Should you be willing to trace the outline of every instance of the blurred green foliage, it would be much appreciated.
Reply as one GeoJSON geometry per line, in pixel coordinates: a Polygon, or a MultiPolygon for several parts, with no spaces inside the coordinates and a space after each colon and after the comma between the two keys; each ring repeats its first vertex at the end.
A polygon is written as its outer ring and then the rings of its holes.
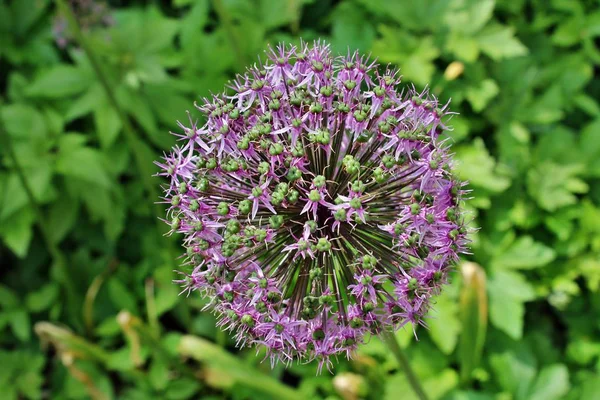
{"type": "Polygon", "coordinates": [[[270,44],[325,38],[337,53],[357,49],[400,67],[407,85],[426,86],[460,113],[451,120],[459,175],[470,182],[473,199],[467,203],[474,217],[473,254],[456,272],[428,320],[429,330],[417,328],[418,343],[410,327],[397,335],[431,399],[479,400],[496,399],[600,399],[600,83],[600,8],[595,0],[320,0],[193,0],[112,2],[113,27],[83,32],[103,71],[122,116],[118,112],[84,51],[73,40],[66,48],[57,47],[51,32],[57,8],[50,0],[0,0],[0,313],[0,385],[3,399],[106,399],[277,398],[412,399],[409,384],[383,344],[377,338],[364,345],[354,361],[341,360],[333,375],[316,376],[312,364],[272,369],[252,350],[237,351],[228,336],[215,328],[213,316],[200,311],[204,303],[197,295],[182,297],[172,282],[179,252],[177,242],[161,237],[168,230],[157,219],[158,178],[149,178],[155,171],[152,162],[173,145],[177,121],[196,116],[192,102],[219,90],[270,44]]]}

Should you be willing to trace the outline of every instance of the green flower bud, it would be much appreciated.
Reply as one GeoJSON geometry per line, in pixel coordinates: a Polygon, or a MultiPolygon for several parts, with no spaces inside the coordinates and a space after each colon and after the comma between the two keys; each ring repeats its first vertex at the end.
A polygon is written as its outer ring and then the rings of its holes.
{"type": "Polygon", "coordinates": [[[312,190],[311,190],[308,197],[310,201],[317,202],[321,201],[321,194],[318,190],[314,189],[312,190]]]}
{"type": "Polygon", "coordinates": [[[230,210],[229,205],[225,202],[220,202],[217,206],[217,213],[222,216],[223,216],[228,214],[230,210]]]}
{"type": "Polygon", "coordinates": [[[278,229],[283,225],[284,219],[282,215],[274,215],[269,218],[269,222],[270,226],[274,229],[278,229]]]}
{"type": "Polygon", "coordinates": [[[313,185],[318,188],[325,186],[326,182],[326,180],[324,176],[322,175],[317,175],[313,180],[313,185]]]}
{"type": "Polygon", "coordinates": [[[246,200],[241,200],[238,206],[238,211],[242,214],[249,214],[252,208],[252,203],[251,201],[246,199],[246,200]]]}
{"type": "Polygon", "coordinates": [[[326,238],[322,238],[319,238],[316,245],[316,249],[319,251],[324,252],[331,250],[331,246],[332,248],[330,241],[326,238]]]}

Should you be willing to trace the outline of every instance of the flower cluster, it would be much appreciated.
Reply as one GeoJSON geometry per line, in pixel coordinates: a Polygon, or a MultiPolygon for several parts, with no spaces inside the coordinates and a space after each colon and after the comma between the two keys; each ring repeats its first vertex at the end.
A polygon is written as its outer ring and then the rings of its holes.
{"type": "Polygon", "coordinates": [[[219,326],[234,332],[238,345],[263,345],[272,361],[318,360],[319,369],[331,366],[330,356],[345,354],[348,358],[367,335],[397,329],[408,323],[422,324],[432,298],[444,285],[449,268],[465,249],[467,231],[460,206],[465,186],[451,174],[451,155],[439,134],[448,129],[444,122],[450,112],[428,93],[398,93],[400,78],[396,70],[383,70],[374,62],[356,53],[334,58],[328,46],[318,42],[311,46],[303,43],[299,48],[281,45],[268,51],[268,61],[250,69],[231,84],[230,92],[207,99],[197,108],[207,117],[204,124],[181,125],[180,144],[158,164],[169,183],[165,188],[170,232],[183,234],[189,273],[180,281],[188,291],[198,290],[210,299],[209,307],[219,316],[219,326]]]}

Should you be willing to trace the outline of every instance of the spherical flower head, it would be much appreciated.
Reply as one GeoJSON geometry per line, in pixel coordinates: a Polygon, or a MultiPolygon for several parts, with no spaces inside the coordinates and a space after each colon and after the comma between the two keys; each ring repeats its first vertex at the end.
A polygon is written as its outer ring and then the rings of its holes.
{"type": "Polygon", "coordinates": [[[377,64],[356,53],[333,58],[327,45],[318,42],[313,45],[302,44],[299,48],[281,45],[268,51],[268,61],[238,77],[226,93],[205,100],[198,108],[207,118],[202,127],[191,121],[178,136],[182,142],[159,164],[170,183],[165,189],[170,232],[183,234],[187,263],[192,269],[181,282],[188,291],[198,290],[211,300],[209,306],[219,317],[219,325],[233,332],[239,346],[264,345],[272,362],[318,361],[318,369],[331,366],[331,357],[343,354],[350,357],[368,333],[376,335],[385,330],[396,330],[408,323],[423,324],[432,296],[441,291],[449,269],[465,249],[467,232],[461,207],[464,185],[452,175],[450,149],[440,137],[450,112],[431,95],[409,90],[404,95],[398,91],[400,78],[396,70],[381,70],[377,64]]]}

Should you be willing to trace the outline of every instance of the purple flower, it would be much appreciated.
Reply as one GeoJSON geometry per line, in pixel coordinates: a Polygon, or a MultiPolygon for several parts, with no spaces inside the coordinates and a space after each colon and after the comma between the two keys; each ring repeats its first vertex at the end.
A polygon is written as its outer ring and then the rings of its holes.
{"type": "Polygon", "coordinates": [[[423,316],[430,310],[430,299],[442,289],[449,269],[466,248],[467,235],[461,204],[464,184],[453,177],[448,146],[440,137],[450,112],[430,94],[409,89],[404,96],[399,92],[399,73],[390,69],[380,72],[376,63],[356,53],[343,57],[332,57],[328,46],[318,42],[311,46],[303,43],[299,48],[281,45],[267,52],[268,60],[259,67],[253,67],[231,84],[231,91],[205,100],[199,109],[207,119],[201,127],[193,121],[177,135],[181,142],[159,165],[167,182],[164,199],[169,206],[166,218],[173,232],[181,233],[186,251],[185,262],[191,269],[180,282],[187,291],[197,290],[211,299],[209,306],[219,317],[219,326],[233,332],[239,346],[264,345],[272,362],[317,361],[319,370],[333,367],[330,358],[341,354],[350,357],[367,333],[374,334],[397,329],[409,322],[424,325],[423,316]]]}

